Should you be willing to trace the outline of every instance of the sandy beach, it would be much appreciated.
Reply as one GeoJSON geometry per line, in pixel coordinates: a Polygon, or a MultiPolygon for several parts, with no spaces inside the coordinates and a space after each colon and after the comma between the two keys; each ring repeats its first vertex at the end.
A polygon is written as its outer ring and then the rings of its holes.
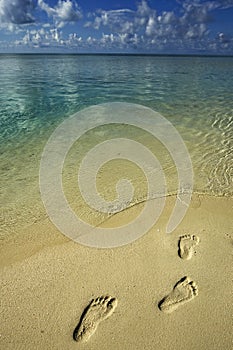
{"type": "MultiPolygon", "coordinates": [[[[231,325],[232,305],[232,217],[233,199],[229,197],[217,197],[194,194],[188,212],[176,230],[170,234],[165,233],[167,218],[174,204],[175,197],[171,196],[166,199],[166,206],[160,218],[151,230],[138,240],[128,245],[112,249],[100,249],[86,247],[71,241],[59,232],[48,218],[20,229],[18,233],[3,239],[1,247],[1,299],[2,313],[0,347],[5,350],[22,349],[26,350],[37,349],[87,349],[91,350],[108,349],[116,350],[120,349],[181,350],[231,349],[232,341],[231,325]],[[74,342],[73,333],[84,310],[92,300],[102,296],[110,296],[117,299],[117,305],[112,315],[99,324],[96,331],[87,342],[74,342]],[[198,292],[185,303],[176,302],[176,308],[169,313],[160,310],[158,306],[160,301],[172,291],[177,282],[186,276],[193,282],[198,292]],[[193,249],[190,260],[182,259],[179,255],[179,239],[183,235],[199,236],[199,242],[193,249]]],[[[141,209],[139,204],[115,215],[104,224],[112,227],[135,215],[141,209]]]]}

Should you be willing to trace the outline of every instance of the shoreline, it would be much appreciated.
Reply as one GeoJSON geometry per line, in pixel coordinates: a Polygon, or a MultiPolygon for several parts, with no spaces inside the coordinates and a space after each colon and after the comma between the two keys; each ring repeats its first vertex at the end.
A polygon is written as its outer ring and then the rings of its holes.
{"type": "MultiPolygon", "coordinates": [[[[65,244],[72,241],[57,229],[48,216],[42,203],[41,204],[42,211],[41,209],[38,219],[30,224],[26,221],[24,226],[20,220],[20,225],[18,227],[13,226],[14,230],[12,233],[6,235],[2,235],[0,251],[0,268],[6,266],[10,256],[7,251],[7,250],[15,252],[15,244],[21,252],[18,255],[20,261],[28,256],[28,248],[30,245],[32,250],[36,253],[45,247],[54,245],[65,244]]],[[[116,227],[131,221],[141,210],[147,199],[143,199],[142,201],[137,202],[129,207],[125,208],[119,212],[103,218],[103,221],[100,216],[96,223],[96,227],[116,227]]],[[[189,209],[200,209],[203,199],[211,201],[216,200],[220,202],[227,203],[228,200],[233,209],[233,196],[217,196],[207,193],[193,191],[189,209]]],[[[152,230],[156,226],[163,220],[165,228],[165,215],[170,216],[176,199],[177,194],[169,194],[165,196],[166,203],[161,216],[158,220],[158,222],[153,225],[152,230]]],[[[18,261],[15,254],[10,260],[10,264],[18,261]]],[[[179,230],[181,223],[175,231],[179,230]]],[[[72,242],[75,244],[80,245],[78,242],[72,242]]],[[[88,249],[92,248],[87,246],[83,246],[88,249]]],[[[152,198],[150,201],[157,200],[152,198]]],[[[35,253],[31,253],[32,256],[35,253]]]]}

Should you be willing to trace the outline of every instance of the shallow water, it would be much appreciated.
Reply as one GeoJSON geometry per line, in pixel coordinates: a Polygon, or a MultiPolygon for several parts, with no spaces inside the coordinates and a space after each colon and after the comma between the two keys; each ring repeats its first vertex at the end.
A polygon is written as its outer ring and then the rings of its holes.
{"type": "MultiPolygon", "coordinates": [[[[149,107],[158,112],[170,121],[178,131],[186,144],[192,161],[194,173],[194,191],[219,196],[232,196],[233,190],[232,181],[233,169],[232,165],[233,127],[233,58],[219,57],[173,57],[139,56],[105,56],[21,55],[1,55],[0,60],[0,124],[1,210],[3,233],[12,232],[20,225],[30,224],[46,216],[39,190],[39,169],[42,152],[49,137],[58,125],[71,115],[87,107],[97,104],[109,102],[127,102],[139,104],[149,107]]],[[[162,163],[168,185],[167,193],[175,193],[177,188],[177,173],[171,158],[152,136],[140,130],[111,125],[101,127],[84,136],[68,159],[64,171],[64,188],[70,201],[74,203],[75,199],[72,195],[76,180],[77,164],[88,150],[97,143],[113,137],[127,137],[135,139],[151,149],[162,163]]],[[[104,188],[110,199],[114,196],[116,175],[121,175],[122,166],[113,162],[103,177],[104,188]]],[[[137,199],[144,198],[144,194],[140,192],[140,186],[145,190],[142,184],[143,174],[136,174],[138,170],[132,169],[127,164],[128,173],[134,177],[137,199]]],[[[82,203],[81,199],[73,205],[80,209],[82,203]]]]}

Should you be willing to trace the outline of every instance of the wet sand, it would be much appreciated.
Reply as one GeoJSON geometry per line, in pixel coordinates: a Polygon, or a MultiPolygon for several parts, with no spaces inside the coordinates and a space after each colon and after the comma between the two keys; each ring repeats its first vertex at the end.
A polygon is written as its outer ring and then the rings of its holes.
{"type": "MultiPolygon", "coordinates": [[[[233,302],[231,281],[232,271],[232,220],[233,198],[213,197],[205,195],[193,195],[192,202],[184,219],[172,234],[165,234],[165,228],[175,200],[172,196],[167,198],[165,208],[160,218],[151,230],[138,240],[128,245],[112,249],[99,249],[86,247],[71,241],[60,233],[48,219],[43,220],[19,229],[18,233],[7,237],[1,243],[1,300],[2,306],[0,347],[5,350],[22,349],[26,350],[37,349],[87,349],[92,350],[107,349],[116,350],[120,349],[177,350],[231,349],[232,336],[231,329],[231,319],[233,302]],[[92,336],[85,342],[76,343],[72,336],[84,310],[91,301],[102,296],[110,296],[117,299],[117,306],[111,316],[101,322],[92,336]],[[167,313],[159,307],[159,303],[172,292],[175,285],[185,276],[199,292],[190,298],[189,302],[181,303],[167,313]],[[179,251],[180,236],[194,235],[199,237],[199,243],[194,247],[192,256],[188,259],[181,259],[179,251]]],[[[139,204],[132,208],[115,215],[104,224],[112,227],[134,217],[141,208],[139,204]]]]}

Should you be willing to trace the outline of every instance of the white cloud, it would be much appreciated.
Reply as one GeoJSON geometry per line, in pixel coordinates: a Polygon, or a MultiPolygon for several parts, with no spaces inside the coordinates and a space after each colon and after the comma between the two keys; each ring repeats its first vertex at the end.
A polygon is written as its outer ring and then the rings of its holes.
{"type": "Polygon", "coordinates": [[[94,31],[88,38],[82,37],[77,32],[63,34],[61,28],[66,24],[76,22],[83,16],[75,0],[57,0],[56,5],[50,6],[48,0],[0,0],[0,23],[18,35],[24,35],[14,43],[18,46],[32,48],[55,48],[79,49],[96,51],[117,50],[157,51],[161,50],[167,51],[172,50],[176,52],[195,50],[228,51],[233,50],[233,39],[222,33],[211,33],[209,29],[209,23],[212,19],[211,16],[214,9],[225,9],[233,6],[233,0],[178,0],[176,11],[160,11],[149,6],[149,2],[142,0],[137,6],[135,10],[125,8],[107,11],[100,9],[86,17],[88,21],[85,26],[94,28],[99,33],[95,35],[94,31]],[[32,17],[36,10],[48,14],[47,22],[39,23],[32,17]],[[23,24],[33,24],[33,26],[27,26],[28,32],[23,24]],[[38,3],[37,7],[32,5],[38,3]]]}
{"type": "MultiPolygon", "coordinates": [[[[107,27],[111,30],[117,33],[125,33],[126,31],[132,33],[137,32],[145,23],[149,17],[155,14],[155,10],[151,9],[147,4],[148,3],[144,0],[138,4],[136,11],[129,9],[108,10],[108,11],[100,9],[96,13],[92,14],[93,20],[89,20],[86,24],[86,26],[91,26],[97,30],[103,27],[107,27]]],[[[88,15],[91,17],[91,14],[88,15]]]]}
{"type": "Polygon", "coordinates": [[[35,7],[34,1],[32,0],[0,0],[0,24],[5,25],[17,25],[26,24],[34,22],[33,11],[35,7]]]}
{"type": "Polygon", "coordinates": [[[78,20],[82,18],[82,14],[76,2],[72,2],[71,0],[58,0],[58,4],[54,7],[50,7],[47,3],[42,0],[38,0],[38,4],[41,9],[46,12],[48,16],[53,18],[54,22],[56,23],[58,27],[61,27],[70,22],[77,22],[78,20]]]}
{"type": "Polygon", "coordinates": [[[98,40],[94,39],[90,37],[87,39],[87,43],[88,43],[97,50],[105,49],[106,50],[117,50],[136,49],[142,47],[143,41],[143,37],[139,36],[136,34],[131,34],[123,33],[115,34],[112,33],[108,34],[102,34],[102,37],[98,40]]]}
{"type": "Polygon", "coordinates": [[[69,36],[68,40],[64,40],[63,43],[63,44],[67,46],[65,47],[74,48],[81,47],[83,42],[83,40],[81,36],[80,36],[76,33],[70,33],[69,36]]]}
{"type": "Polygon", "coordinates": [[[91,26],[98,30],[102,29],[112,34],[104,33],[101,43],[106,42],[109,46],[111,42],[113,45],[119,44],[128,46],[137,47],[140,43],[149,48],[159,48],[180,47],[182,48],[190,46],[190,48],[199,47],[208,41],[208,23],[212,20],[211,15],[211,11],[217,7],[229,5],[230,1],[224,0],[222,2],[216,1],[211,1],[201,2],[198,0],[190,0],[180,1],[181,7],[180,12],[166,11],[160,13],[155,9],[150,7],[146,1],[142,0],[137,6],[135,11],[127,9],[105,11],[100,9],[93,16],[92,21],[87,22],[86,26],[91,26]],[[141,38],[140,40],[132,39],[133,38],[141,38]]]}
{"type": "Polygon", "coordinates": [[[82,47],[83,43],[83,39],[76,33],[70,33],[65,39],[61,30],[57,28],[52,28],[48,29],[41,27],[43,28],[37,29],[27,30],[25,34],[21,40],[15,40],[15,44],[18,48],[20,47],[29,49],[42,48],[53,48],[68,49],[72,49],[82,47]]]}
{"type": "Polygon", "coordinates": [[[55,28],[48,30],[43,29],[45,28],[41,28],[37,30],[35,29],[31,30],[27,30],[26,33],[22,39],[23,40],[17,40],[16,42],[17,46],[22,46],[22,45],[28,48],[49,47],[57,46],[62,45],[62,32],[55,28]]]}
{"type": "Polygon", "coordinates": [[[111,10],[107,11],[103,10],[98,10],[93,21],[89,21],[86,23],[86,27],[90,27],[91,26],[98,30],[102,26],[108,27],[116,32],[124,32],[126,29],[133,28],[133,23],[134,11],[127,9],[121,9],[119,10],[111,10]]]}
{"type": "Polygon", "coordinates": [[[141,3],[138,4],[137,8],[137,12],[138,16],[142,17],[146,17],[150,16],[152,12],[155,12],[155,10],[153,10],[150,8],[145,0],[142,0],[141,3]]]}
{"type": "Polygon", "coordinates": [[[217,34],[217,40],[221,43],[229,43],[230,41],[230,39],[223,33],[221,32],[217,34]]]}
{"type": "Polygon", "coordinates": [[[153,17],[149,17],[146,27],[145,31],[146,35],[150,36],[153,35],[154,31],[155,33],[156,28],[156,24],[157,22],[155,18],[153,17]]]}

